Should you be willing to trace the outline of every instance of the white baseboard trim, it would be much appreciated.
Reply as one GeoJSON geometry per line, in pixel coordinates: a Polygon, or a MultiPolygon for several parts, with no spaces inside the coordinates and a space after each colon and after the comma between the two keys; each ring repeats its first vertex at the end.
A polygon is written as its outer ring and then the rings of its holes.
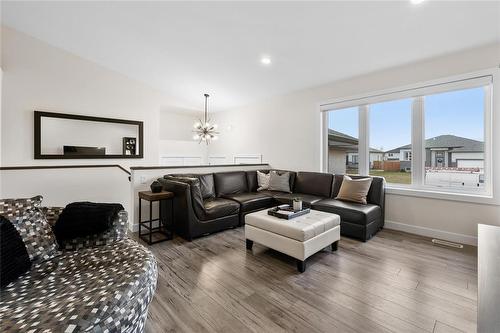
{"type": "Polygon", "coordinates": [[[388,221],[386,219],[385,223],[384,228],[406,232],[422,236],[440,239],[458,243],[470,245],[477,246],[477,237],[461,234],[445,231],[425,227],[399,223],[400,222],[388,221]]]}

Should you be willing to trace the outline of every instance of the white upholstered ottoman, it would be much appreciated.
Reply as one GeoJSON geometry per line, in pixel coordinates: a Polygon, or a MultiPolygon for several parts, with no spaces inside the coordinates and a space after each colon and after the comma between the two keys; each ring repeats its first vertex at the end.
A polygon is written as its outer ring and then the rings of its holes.
{"type": "Polygon", "coordinates": [[[252,250],[253,241],[288,255],[297,259],[297,268],[300,272],[304,272],[306,267],[305,262],[307,258],[326,247],[332,245],[332,251],[336,251],[340,237],[340,217],[335,214],[313,210],[308,214],[300,216],[290,220],[282,219],[269,215],[265,209],[245,216],[245,231],[246,245],[247,249],[252,250]]]}

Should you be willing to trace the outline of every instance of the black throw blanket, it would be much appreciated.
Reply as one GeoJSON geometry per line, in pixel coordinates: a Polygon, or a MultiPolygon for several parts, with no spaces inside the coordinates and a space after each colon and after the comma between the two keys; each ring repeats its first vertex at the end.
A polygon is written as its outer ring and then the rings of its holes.
{"type": "Polygon", "coordinates": [[[66,240],[104,232],[111,228],[115,219],[117,218],[118,212],[125,208],[120,204],[94,203],[90,202],[75,202],[66,206],[60,215],[54,227],[54,231],[55,235],[58,240],[66,240]]]}

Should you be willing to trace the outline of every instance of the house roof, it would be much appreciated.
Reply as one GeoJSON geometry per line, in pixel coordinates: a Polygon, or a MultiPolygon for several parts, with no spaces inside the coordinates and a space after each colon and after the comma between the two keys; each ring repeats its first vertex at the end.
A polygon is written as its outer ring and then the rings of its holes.
{"type": "Polygon", "coordinates": [[[411,148],[411,144],[407,144],[409,145],[406,145],[399,147],[393,149],[388,151],[385,151],[385,153],[399,153],[401,149],[409,149],[411,148]]]}
{"type": "Polygon", "coordinates": [[[329,140],[336,141],[344,142],[349,143],[358,144],[358,139],[354,137],[348,135],[331,129],[328,129],[328,132],[329,140]]]}
{"type": "MultiPolygon", "coordinates": [[[[359,141],[358,139],[349,135],[330,129],[328,129],[328,136],[329,146],[333,146],[344,149],[347,151],[353,151],[353,152],[358,150],[357,146],[359,141]]],[[[370,152],[375,153],[383,153],[383,151],[374,148],[370,148],[370,152]]]]}
{"type": "MultiPolygon", "coordinates": [[[[456,152],[484,152],[484,142],[466,138],[452,135],[441,135],[426,140],[425,147],[427,149],[447,148],[456,152]]],[[[385,152],[386,153],[399,153],[400,150],[405,149],[410,149],[412,144],[408,144],[385,152]]]]}

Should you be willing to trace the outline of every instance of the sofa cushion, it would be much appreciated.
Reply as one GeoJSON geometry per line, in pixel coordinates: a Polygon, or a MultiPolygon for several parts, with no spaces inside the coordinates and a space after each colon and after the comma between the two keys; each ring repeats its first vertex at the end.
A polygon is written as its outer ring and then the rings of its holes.
{"type": "Polygon", "coordinates": [[[237,202],[232,200],[221,198],[210,198],[203,201],[204,208],[202,212],[197,212],[199,219],[205,221],[215,219],[232,215],[239,214],[240,204],[237,202]]]}
{"type": "Polygon", "coordinates": [[[200,188],[203,199],[212,198],[216,197],[215,196],[215,188],[213,174],[208,174],[192,175],[199,179],[200,183],[200,188]]]}
{"type": "Polygon", "coordinates": [[[50,259],[58,254],[57,250],[58,246],[51,227],[42,211],[38,208],[34,208],[26,211],[21,215],[10,220],[19,233],[26,247],[30,260],[36,263],[50,259]]]}
{"type": "Polygon", "coordinates": [[[350,202],[346,202],[334,199],[325,199],[313,204],[312,207],[314,209],[341,215],[341,220],[355,224],[366,225],[380,218],[381,218],[381,209],[379,206],[371,204],[362,204],[350,202]]]}
{"type": "Polygon", "coordinates": [[[247,177],[245,171],[237,171],[235,172],[227,172],[215,173],[214,176],[216,195],[218,198],[224,195],[228,195],[241,193],[248,192],[247,177]]]}
{"type": "Polygon", "coordinates": [[[3,288],[15,280],[30,269],[31,263],[24,243],[19,233],[10,221],[6,218],[0,215],[0,287],[3,288]]]}
{"type": "Polygon", "coordinates": [[[249,193],[250,192],[256,192],[258,187],[257,175],[256,171],[246,171],[247,185],[249,193]]]}
{"type": "Polygon", "coordinates": [[[154,255],[143,246],[132,240],[127,239],[103,246],[74,251],[66,252],[56,258],[33,266],[29,272],[1,291],[0,318],[2,318],[2,331],[7,332],[139,332],[143,331],[144,320],[156,287],[157,273],[157,265],[154,255]]]}
{"type": "Polygon", "coordinates": [[[279,202],[282,203],[292,204],[294,198],[300,198],[306,206],[309,206],[316,202],[321,201],[319,200],[325,199],[324,197],[313,195],[302,193],[277,193],[272,196],[279,202]]]}
{"type": "Polygon", "coordinates": [[[298,172],[296,176],[293,192],[301,193],[319,196],[327,198],[330,197],[333,180],[333,175],[328,173],[306,172],[298,172]]]}
{"type": "Polygon", "coordinates": [[[40,195],[30,198],[8,199],[0,199],[0,214],[9,219],[22,215],[27,210],[35,208],[39,208],[43,199],[44,198],[40,195]]]}
{"type": "Polygon", "coordinates": [[[267,208],[273,205],[274,200],[273,197],[267,194],[259,192],[251,192],[249,193],[245,193],[223,196],[225,198],[236,201],[240,204],[240,212],[247,212],[267,208]]]}
{"type": "Polygon", "coordinates": [[[200,184],[200,188],[201,194],[203,199],[211,198],[215,197],[215,191],[214,178],[212,173],[208,173],[210,174],[174,174],[170,175],[170,176],[178,178],[195,178],[199,180],[200,184]]]}

